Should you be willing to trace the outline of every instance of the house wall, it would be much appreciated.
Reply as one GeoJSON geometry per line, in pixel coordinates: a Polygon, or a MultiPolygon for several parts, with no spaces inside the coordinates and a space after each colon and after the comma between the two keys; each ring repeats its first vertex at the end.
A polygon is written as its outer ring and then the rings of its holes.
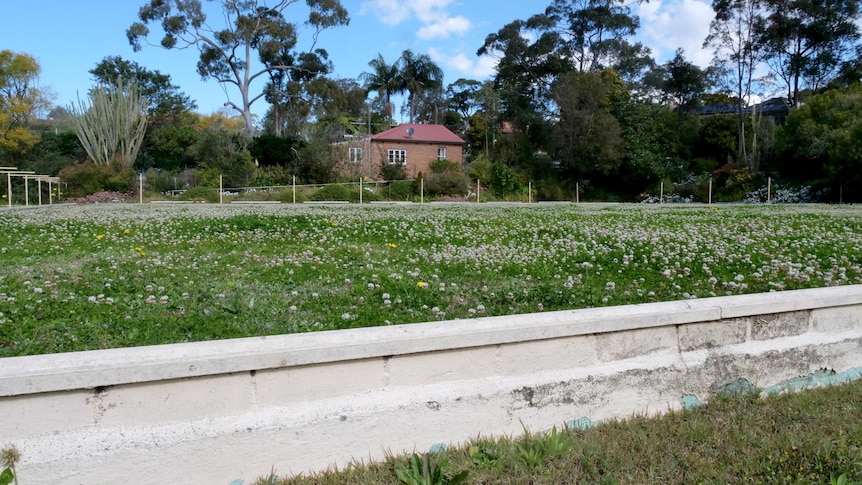
{"type": "Polygon", "coordinates": [[[460,167],[463,160],[462,146],[458,144],[381,141],[373,141],[373,149],[374,159],[378,166],[388,162],[388,149],[402,149],[407,151],[407,164],[404,168],[406,176],[411,179],[417,176],[419,172],[427,175],[430,171],[430,164],[438,158],[438,147],[447,147],[447,160],[457,163],[460,167]]]}
{"type": "Polygon", "coordinates": [[[438,443],[460,443],[480,436],[518,435],[525,429],[542,431],[565,424],[581,426],[611,418],[661,412],[708,400],[715,392],[748,384],[772,392],[860,378],[862,368],[862,285],[694,300],[276,336],[0,359],[0,446],[16,445],[22,457],[18,470],[20,483],[189,483],[228,484],[249,483],[274,469],[280,476],[347,465],[354,460],[384,459],[385,454],[427,450],[438,443]]]}
{"type": "Polygon", "coordinates": [[[379,163],[375,163],[373,153],[369,139],[367,137],[362,139],[352,140],[334,145],[333,148],[336,154],[337,161],[333,169],[337,175],[355,180],[361,177],[366,180],[375,180],[380,179],[380,167],[379,163]],[[349,154],[350,148],[362,148],[362,159],[361,163],[354,163],[350,161],[349,154]]]}

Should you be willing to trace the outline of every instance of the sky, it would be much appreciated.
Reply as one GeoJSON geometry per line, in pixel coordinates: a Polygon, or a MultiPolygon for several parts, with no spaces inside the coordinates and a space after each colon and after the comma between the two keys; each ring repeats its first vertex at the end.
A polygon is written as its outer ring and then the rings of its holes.
{"type": "MultiPolygon", "coordinates": [[[[238,91],[223,88],[213,80],[202,81],[196,70],[197,52],[194,48],[169,51],[153,45],[134,53],[124,32],[137,18],[137,12],[146,0],[38,0],[34,1],[0,0],[0,49],[29,54],[37,59],[41,67],[40,86],[51,88],[56,94],[55,105],[67,107],[79,99],[86,100],[86,93],[95,83],[89,73],[104,57],[116,56],[170,76],[173,84],[196,101],[199,113],[210,114],[220,110],[228,99],[239,101],[238,91]]],[[[321,34],[315,47],[326,49],[335,67],[331,77],[355,79],[369,70],[368,63],[380,54],[390,63],[396,61],[405,49],[427,54],[444,70],[444,85],[462,78],[484,80],[493,76],[495,59],[475,55],[488,34],[495,33],[507,23],[543,12],[550,0],[361,0],[341,0],[351,18],[349,26],[327,30],[321,34]]],[[[701,49],[713,14],[709,3],[702,0],[652,0],[632,8],[640,16],[641,28],[636,39],[651,49],[658,63],[670,60],[677,48],[683,48],[687,59],[702,67],[708,66],[711,54],[701,49]]],[[[301,22],[305,8],[301,5],[291,5],[284,11],[288,18],[301,22]]],[[[309,31],[300,32],[298,48],[305,50],[311,47],[309,31]]],[[[253,106],[253,113],[262,114],[267,108],[262,99],[253,106]]],[[[252,92],[259,93],[265,81],[252,85],[252,92]]],[[[150,40],[157,44],[160,38],[152,34],[150,40]]],[[[219,18],[211,15],[212,22],[219,18]]]]}

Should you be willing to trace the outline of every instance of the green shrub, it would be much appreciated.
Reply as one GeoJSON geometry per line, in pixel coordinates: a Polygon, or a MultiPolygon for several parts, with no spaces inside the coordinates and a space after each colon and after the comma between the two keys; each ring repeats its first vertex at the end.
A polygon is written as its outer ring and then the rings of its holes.
{"type": "Polygon", "coordinates": [[[381,167],[380,174],[383,179],[387,181],[402,180],[406,180],[406,174],[404,170],[403,166],[395,164],[384,163],[381,167]]]}
{"type": "Polygon", "coordinates": [[[431,162],[430,166],[430,170],[432,174],[452,173],[456,173],[461,172],[461,166],[458,164],[445,159],[443,160],[435,160],[431,162]]]}
{"type": "MultiPolygon", "coordinates": [[[[281,189],[274,193],[274,198],[279,201],[283,203],[294,203],[294,192],[292,188],[288,188],[286,189],[281,189]]],[[[296,203],[303,203],[306,199],[306,195],[305,191],[297,189],[295,193],[295,199],[296,203]]]]}
{"type": "Polygon", "coordinates": [[[67,167],[60,171],[59,176],[67,184],[63,194],[68,198],[81,197],[98,192],[109,191],[123,193],[132,190],[137,190],[136,177],[134,170],[130,167],[126,166],[119,162],[113,162],[107,165],[97,165],[91,162],[84,162],[67,167]]]}
{"type": "Polygon", "coordinates": [[[415,193],[414,190],[414,182],[407,180],[401,180],[399,181],[390,182],[386,188],[381,189],[381,193],[386,199],[396,201],[408,201],[412,199],[415,193]]]}
{"type": "Polygon", "coordinates": [[[433,173],[426,177],[425,182],[425,189],[428,194],[433,195],[466,195],[470,189],[470,183],[465,174],[458,172],[445,172],[441,173],[433,173]]]}
{"type": "Polygon", "coordinates": [[[308,199],[312,201],[358,201],[359,198],[358,191],[354,190],[344,185],[326,185],[313,193],[308,199]]]}
{"type": "Polygon", "coordinates": [[[178,197],[181,200],[198,201],[202,200],[209,203],[219,203],[219,197],[218,190],[214,188],[202,186],[199,185],[186,191],[178,197]]]}

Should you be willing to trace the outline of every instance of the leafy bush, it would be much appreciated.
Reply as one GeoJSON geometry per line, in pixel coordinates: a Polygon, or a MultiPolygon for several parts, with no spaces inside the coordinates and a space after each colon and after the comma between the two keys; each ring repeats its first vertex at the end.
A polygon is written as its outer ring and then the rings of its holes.
{"type": "Polygon", "coordinates": [[[296,203],[301,203],[307,200],[307,195],[308,195],[306,190],[297,189],[294,197],[294,192],[293,188],[288,188],[286,189],[282,189],[275,192],[275,199],[283,203],[293,203],[295,198],[296,203]]]}
{"type": "Polygon", "coordinates": [[[254,170],[252,178],[250,182],[251,186],[259,187],[264,186],[284,186],[293,184],[293,173],[286,168],[281,166],[260,166],[254,170]]]}
{"type": "Polygon", "coordinates": [[[403,166],[395,164],[384,163],[381,167],[380,174],[383,179],[387,181],[404,180],[406,179],[406,174],[404,170],[403,166]]]}
{"type": "Polygon", "coordinates": [[[470,182],[467,176],[461,172],[461,166],[455,163],[447,160],[435,160],[430,165],[431,173],[425,179],[425,190],[430,195],[466,195],[470,190],[470,182]]]}
{"type": "Polygon", "coordinates": [[[219,203],[219,197],[218,190],[210,187],[199,185],[186,191],[178,197],[180,200],[195,201],[204,201],[210,203],[219,203]]]}
{"type": "Polygon", "coordinates": [[[444,172],[442,173],[433,173],[426,177],[425,182],[425,189],[428,194],[433,195],[464,195],[468,193],[470,189],[470,183],[465,174],[458,172],[444,172]]]}
{"type": "Polygon", "coordinates": [[[444,173],[456,173],[461,171],[461,168],[459,164],[443,159],[445,160],[435,160],[431,162],[430,166],[430,170],[432,174],[444,173]]]}
{"type": "Polygon", "coordinates": [[[347,186],[334,184],[324,186],[319,189],[310,196],[307,200],[314,201],[358,201],[359,197],[357,191],[351,191],[347,186]]]}
{"type": "Polygon", "coordinates": [[[107,165],[97,165],[91,162],[84,162],[67,167],[60,171],[59,176],[66,183],[65,196],[70,197],[81,197],[103,191],[124,192],[137,188],[135,182],[135,174],[132,168],[118,162],[113,162],[107,165]]]}
{"type": "Polygon", "coordinates": [[[414,188],[414,182],[407,180],[391,181],[386,188],[381,190],[381,194],[385,196],[387,199],[395,201],[408,201],[412,199],[415,193],[414,188]]]}

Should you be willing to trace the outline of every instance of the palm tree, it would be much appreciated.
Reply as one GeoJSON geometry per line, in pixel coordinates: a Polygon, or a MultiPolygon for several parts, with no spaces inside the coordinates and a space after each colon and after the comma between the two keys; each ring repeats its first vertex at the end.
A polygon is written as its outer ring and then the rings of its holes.
{"type": "Polygon", "coordinates": [[[398,63],[388,64],[380,53],[377,58],[367,64],[372,68],[372,72],[365,72],[360,74],[359,78],[364,84],[366,92],[376,91],[379,97],[385,97],[386,108],[386,115],[390,117],[392,113],[391,100],[391,95],[402,93],[407,89],[400,76],[398,63]]]}
{"type": "Polygon", "coordinates": [[[409,92],[410,114],[410,122],[414,122],[415,104],[416,95],[426,90],[442,88],[443,79],[443,72],[441,68],[435,64],[427,54],[423,54],[416,56],[409,48],[403,52],[399,61],[400,65],[399,74],[404,87],[401,92],[405,90],[409,92]]]}

